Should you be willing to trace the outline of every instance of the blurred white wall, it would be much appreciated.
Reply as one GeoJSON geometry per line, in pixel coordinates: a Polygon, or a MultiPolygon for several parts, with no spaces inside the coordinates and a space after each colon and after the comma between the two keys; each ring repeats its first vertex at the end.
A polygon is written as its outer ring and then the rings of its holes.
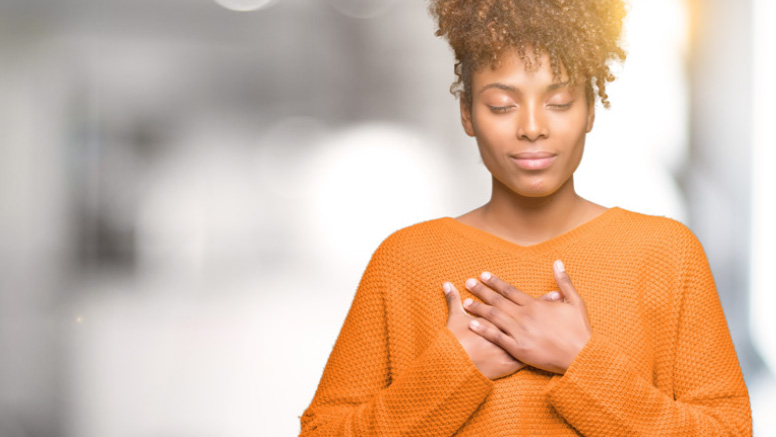
{"type": "MultiPolygon", "coordinates": [[[[0,0],[0,242],[0,408],[0,437],[58,436],[95,437],[295,435],[369,257],[383,238],[396,229],[433,217],[458,215],[486,202],[491,183],[473,142],[459,127],[458,104],[448,92],[454,59],[419,0],[287,0],[68,0],[0,0]]],[[[577,182],[581,194],[599,203],[678,218],[695,230],[707,250],[753,398],[757,435],[769,435],[764,412],[775,396],[761,388],[772,379],[749,336],[749,235],[752,137],[745,133],[752,114],[750,1],[633,0],[626,31],[629,58],[610,90],[612,110],[599,109],[577,182]]]]}

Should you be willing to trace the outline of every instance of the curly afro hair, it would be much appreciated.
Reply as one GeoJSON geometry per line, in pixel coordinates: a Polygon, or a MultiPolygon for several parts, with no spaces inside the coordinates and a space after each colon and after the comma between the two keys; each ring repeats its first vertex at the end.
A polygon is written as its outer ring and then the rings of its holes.
{"type": "Polygon", "coordinates": [[[471,74],[484,65],[497,66],[501,57],[506,51],[515,50],[527,68],[538,68],[540,55],[547,53],[555,79],[560,79],[564,67],[571,86],[583,83],[589,100],[592,104],[594,84],[604,107],[610,107],[605,85],[615,79],[608,66],[611,60],[625,61],[626,54],[619,44],[626,7],[623,0],[430,0],[429,10],[439,24],[436,34],[448,40],[456,56],[455,72],[457,79],[450,91],[471,106],[471,74]]]}

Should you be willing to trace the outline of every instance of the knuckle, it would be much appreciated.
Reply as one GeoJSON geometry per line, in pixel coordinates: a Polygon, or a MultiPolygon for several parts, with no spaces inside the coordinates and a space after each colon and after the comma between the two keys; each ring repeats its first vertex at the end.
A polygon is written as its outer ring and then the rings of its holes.
{"type": "Polygon", "coordinates": [[[499,331],[496,330],[493,334],[493,340],[496,344],[500,345],[504,344],[505,338],[505,334],[504,336],[503,332],[499,331]]]}

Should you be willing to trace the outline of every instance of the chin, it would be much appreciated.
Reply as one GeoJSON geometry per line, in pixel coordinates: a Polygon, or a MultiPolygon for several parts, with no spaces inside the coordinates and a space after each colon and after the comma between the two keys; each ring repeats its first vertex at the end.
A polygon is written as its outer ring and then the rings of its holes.
{"type": "Polygon", "coordinates": [[[519,177],[502,180],[498,178],[494,178],[502,188],[512,192],[516,196],[526,198],[547,198],[557,193],[565,184],[557,178],[546,177],[550,175],[530,175],[534,177],[519,177]]]}
{"type": "Polygon", "coordinates": [[[545,198],[549,197],[557,191],[516,191],[515,193],[521,197],[538,199],[545,198]]]}
{"type": "Polygon", "coordinates": [[[540,180],[536,181],[533,181],[527,184],[514,185],[512,191],[521,196],[526,197],[538,198],[550,196],[559,190],[559,186],[555,185],[549,184],[544,180],[540,180]]]}
{"type": "Polygon", "coordinates": [[[511,190],[517,195],[522,197],[531,198],[541,198],[548,197],[552,195],[557,192],[557,189],[548,188],[544,186],[538,187],[516,187],[511,190]]]}

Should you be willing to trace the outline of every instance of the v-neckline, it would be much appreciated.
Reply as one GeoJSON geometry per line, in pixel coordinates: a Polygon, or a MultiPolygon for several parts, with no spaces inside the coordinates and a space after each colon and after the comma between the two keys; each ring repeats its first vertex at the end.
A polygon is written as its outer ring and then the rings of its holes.
{"type": "Polygon", "coordinates": [[[532,245],[521,245],[498,236],[489,232],[468,224],[466,224],[452,217],[443,217],[439,220],[467,238],[482,242],[494,247],[498,248],[511,252],[534,253],[552,249],[556,247],[565,245],[569,242],[587,233],[606,226],[612,219],[625,211],[620,208],[615,206],[607,209],[595,217],[562,234],[532,245]]]}

